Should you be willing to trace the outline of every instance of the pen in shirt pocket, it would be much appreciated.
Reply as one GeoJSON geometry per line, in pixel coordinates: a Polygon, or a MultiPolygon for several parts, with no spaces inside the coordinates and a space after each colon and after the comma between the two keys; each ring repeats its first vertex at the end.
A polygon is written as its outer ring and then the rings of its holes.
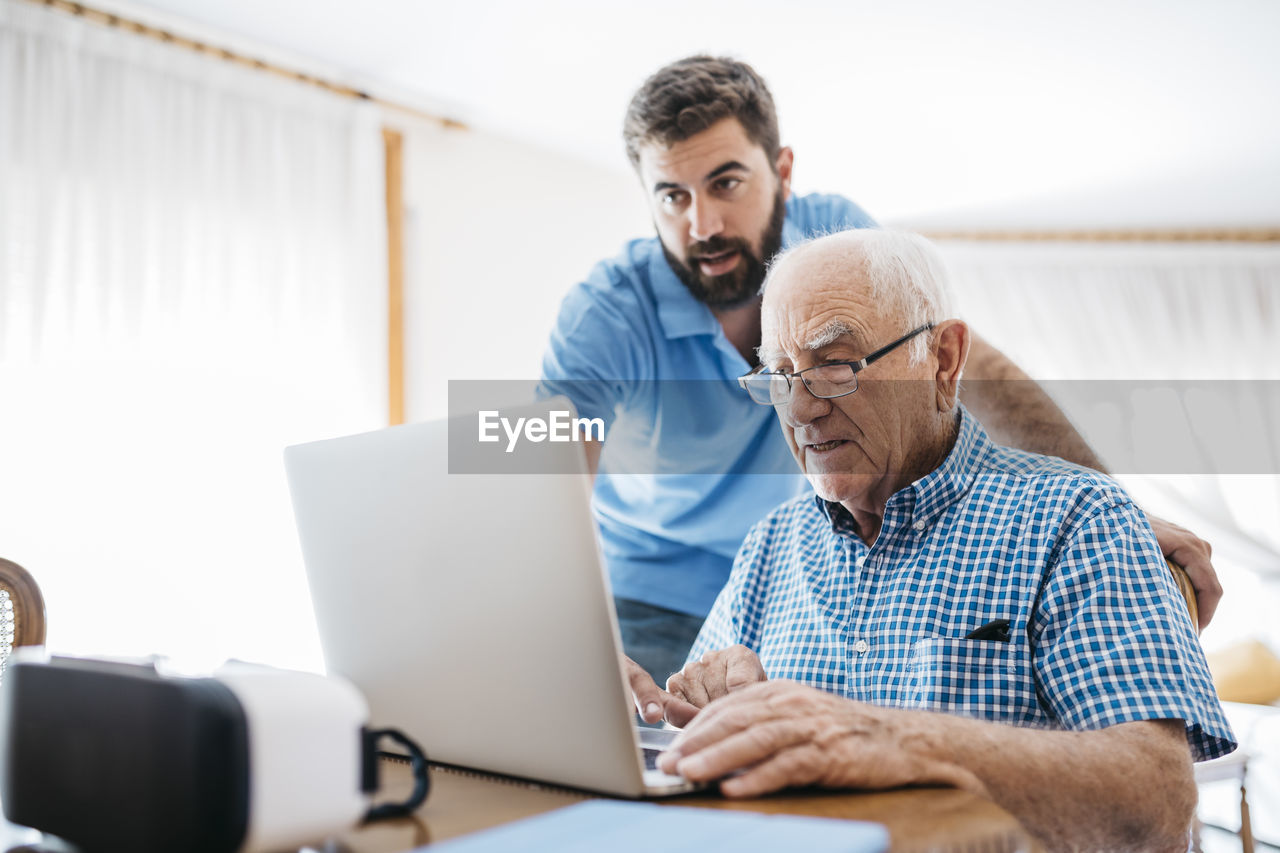
{"type": "Polygon", "coordinates": [[[971,631],[963,637],[967,640],[994,641],[1008,643],[1010,639],[1010,619],[1000,618],[991,621],[971,631]]]}

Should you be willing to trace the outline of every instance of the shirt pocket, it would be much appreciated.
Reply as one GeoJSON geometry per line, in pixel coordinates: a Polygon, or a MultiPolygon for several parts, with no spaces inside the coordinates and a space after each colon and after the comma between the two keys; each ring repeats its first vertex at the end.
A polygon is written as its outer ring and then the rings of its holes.
{"type": "Polygon", "coordinates": [[[989,720],[1016,723],[1045,722],[1038,703],[1028,650],[1012,643],[930,637],[916,642],[912,648],[911,669],[911,686],[907,707],[956,714],[989,720]]]}

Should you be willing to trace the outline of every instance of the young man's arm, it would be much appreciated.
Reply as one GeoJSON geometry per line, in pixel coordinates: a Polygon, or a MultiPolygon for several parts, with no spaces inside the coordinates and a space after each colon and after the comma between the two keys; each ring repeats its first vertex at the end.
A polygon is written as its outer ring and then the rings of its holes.
{"type": "MultiPolygon", "coordinates": [[[[1057,457],[1107,473],[1101,461],[1050,397],[1016,365],[979,335],[971,333],[971,347],[960,392],[961,399],[997,443],[1057,457]]],[[[1154,516],[1147,515],[1164,556],[1185,569],[1195,589],[1201,630],[1209,624],[1223,591],[1211,562],[1211,545],[1189,530],[1154,516]]]]}
{"type": "Polygon", "coordinates": [[[979,335],[971,331],[971,346],[960,388],[961,400],[980,422],[996,443],[1056,457],[1106,473],[1101,461],[1050,397],[1013,362],[979,335]]]}

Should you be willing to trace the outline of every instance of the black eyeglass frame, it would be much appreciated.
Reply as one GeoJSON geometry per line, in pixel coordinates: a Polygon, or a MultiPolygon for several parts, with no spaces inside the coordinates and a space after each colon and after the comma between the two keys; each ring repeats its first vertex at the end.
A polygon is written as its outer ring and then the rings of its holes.
{"type": "Polygon", "coordinates": [[[858,390],[857,374],[876,361],[887,355],[895,349],[920,334],[934,328],[934,323],[930,322],[915,329],[857,361],[837,362],[829,362],[792,373],[766,371],[763,364],[759,365],[747,374],[738,377],[738,385],[746,391],[753,401],[761,405],[779,405],[771,396],[768,401],[758,400],[751,390],[752,377],[765,376],[773,377],[780,376],[786,378],[788,387],[788,395],[793,389],[793,378],[800,378],[806,389],[818,399],[834,399],[850,395],[858,390]],[[851,389],[835,394],[825,395],[814,392],[803,374],[822,368],[828,368],[845,364],[851,368],[854,384],[851,389]]]}

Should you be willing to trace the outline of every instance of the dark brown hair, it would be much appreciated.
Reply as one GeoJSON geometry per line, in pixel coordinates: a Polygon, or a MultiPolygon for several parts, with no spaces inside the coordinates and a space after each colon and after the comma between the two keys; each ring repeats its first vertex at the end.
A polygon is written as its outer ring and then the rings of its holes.
{"type": "Polygon", "coordinates": [[[773,99],[763,79],[748,64],[731,59],[698,55],[679,60],[664,67],[648,78],[632,98],[624,120],[623,137],[631,164],[638,167],[640,147],[647,143],[656,142],[667,147],[696,135],[724,118],[737,117],[751,141],[761,146],[771,163],[775,163],[780,147],[778,124],[773,99]]]}

